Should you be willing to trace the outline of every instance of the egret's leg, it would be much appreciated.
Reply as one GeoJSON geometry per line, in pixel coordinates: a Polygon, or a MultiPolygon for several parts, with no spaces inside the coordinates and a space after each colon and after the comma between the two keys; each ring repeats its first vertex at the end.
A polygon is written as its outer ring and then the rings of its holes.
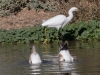
{"type": "Polygon", "coordinates": [[[46,32],[47,28],[45,28],[45,35],[46,37],[43,43],[43,45],[47,54],[48,51],[46,44],[47,40],[48,41],[46,32]]]}
{"type": "Polygon", "coordinates": [[[46,32],[47,28],[45,28],[45,34],[46,36],[46,32]]]}
{"type": "Polygon", "coordinates": [[[45,34],[46,38],[43,43],[44,44],[48,41],[46,33],[47,28],[45,28],[45,34]]]}

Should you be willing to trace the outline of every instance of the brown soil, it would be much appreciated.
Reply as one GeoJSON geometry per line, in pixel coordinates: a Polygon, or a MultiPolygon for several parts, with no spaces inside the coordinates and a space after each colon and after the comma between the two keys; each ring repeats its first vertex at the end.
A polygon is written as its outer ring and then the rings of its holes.
{"type": "Polygon", "coordinates": [[[100,16],[99,18],[100,12],[100,1],[98,0],[90,1],[92,0],[65,0],[69,2],[66,3],[64,2],[60,4],[58,2],[59,7],[58,11],[54,12],[45,12],[42,10],[38,12],[37,13],[34,9],[28,10],[25,8],[20,11],[22,12],[20,12],[16,15],[14,15],[6,17],[0,17],[0,28],[7,29],[7,30],[11,29],[15,29],[25,27],[33,26],[37,25],[41,25],[43,19],[47,19],[52,17],[53,16],[60,14],[58,13],[63,14],[65,14],[67,17],[67,12],[71,7],[75,6],[81,10],[82,11],[77,12],[79,13],[74,14],[74,17],[72,21],[74,23],[78,21],[83,21],[87,22],[91,20],[98,20],[96,21],[100,20],[100,16]]]}
{"type": "Polygon", "coordinates": [[[39,25],[41,24],[43,19],[45,19],[45,20],[55,15],[56,14],[57,16],[57,12],[45,12],[41,10],[42,11],[36,12],[33,8],[32,10],[28,10],[24,8],[25,9],[21,10],[22,11],[17,14],[18,15],[7,16],[9,17],[4,17],[2,18],[1,16],[0,21],[0,28],[7,29],[7,30],[12,29],[19,29],[19,28],[32,26],[39,25]]]}

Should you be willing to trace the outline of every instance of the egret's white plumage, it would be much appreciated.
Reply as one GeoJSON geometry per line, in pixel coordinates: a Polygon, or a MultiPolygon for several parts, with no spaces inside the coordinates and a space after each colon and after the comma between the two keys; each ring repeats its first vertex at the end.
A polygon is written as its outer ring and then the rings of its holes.
{"type": "Polygon", "coordinates": [[[71,20],[73,17],[73,11],[78,11],[78,8],[74,7],[73,7],[68,11],[68,15],[70,16],[66,17],[65,15],[58,15],[47,20],[42,23],[42,26],[53,27],[58,29],[59,31],[59,28],[63,27],[62,28],[70,21],[71,21],[71,20]]]}
{"type": "Polygon", "coordinates": [[[59,56],[59,61],[72,62],[73,62],[73,58],[70,53],[68,49],[67,43],[65,43],[65,45],[60,49],[59,56]]]}
{"type": "Polygon", "coordinates": [[[42,62],[40,57],[38,53],[37,54],[36,49],[34,45],[33,46],[31,50],[31,53],[29,59],[29,63],[32,64],[40,64],[42,62]]]}

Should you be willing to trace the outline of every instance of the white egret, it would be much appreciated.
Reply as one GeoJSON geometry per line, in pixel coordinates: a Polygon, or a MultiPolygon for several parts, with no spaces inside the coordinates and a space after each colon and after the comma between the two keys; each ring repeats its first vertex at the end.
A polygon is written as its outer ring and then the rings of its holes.
{"type": "MultiPolygon", "coordinates": [[[[71,20],[73,17],[73,13],[74,11],[78,11],[78,8],[77,7],[73,7],[68,11],[68,15],[70,16],[66,17],[65,15],[58,15],[51,18],[47,20],[42,23],[42,26],[51,27],[53,27],[57,29],[58,31],[61,27],[62,29],[70,20],[71,22],[71,20]]],[[[45,35],[46,33],[46,28],[45,30],[45,35]]],[[[57,34],[57,36],[58,36],[58,35],[57,34]]]]}
{"type": "Polygon", "coordinates": [[[40,57],[38,53],[37,54],[36,49],[34,45],[33,46],[31,50],[31,53],[29,59],[29,63],[32,64],[41,64],[41,62],[42,62],[40,57]]]}
{"type": "Polygon", "coordinates": [[[68,63],[73,62],[73,58],[70,53],[68,49],[68,44],[67,46],[68,42],[65,42],[64,46],[62,47],[61,48],[59,54],[59,61],[63,61],[68,62],[68,63]]]}
{"type": "Polygon", "coordinates": [[[63,27],[62,28],[70,21],[71,21],[71,20],[73,17],[73,11],[78,11],[78,8],[74,7],[72,7],[68,12],[69,16],[67,17],[64,15],[58,15],[51,18],[47,20],[42,23],[42,26],[53,27],[58,29],[59,31],[59,28],[63,27]]]}

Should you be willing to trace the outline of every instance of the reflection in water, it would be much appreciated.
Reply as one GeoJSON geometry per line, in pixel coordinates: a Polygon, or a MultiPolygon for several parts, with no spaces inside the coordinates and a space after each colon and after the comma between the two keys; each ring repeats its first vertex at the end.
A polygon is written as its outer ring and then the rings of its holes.
{"type": "Polygon", "coordinates": [[[59,62],[59,67],[60,71],[71,71],[72,64],[70,63],[63,62],[59,62]]]}
{"type": "MultiPolygon", "coordinates": [[[[58,56],[51,56],[51,55],[48,55],[48,56],[46,54],[44,58],[48,58],[48,59],[45,59],[45,62],[43,63],[43,69],[45,73],[49,73],[54,75],[73,75],[73,73],[74,73],[74,75],[76,74],[74,72],[71,71],[74,69],[74,64],[73,63],[67,63],[67,62],[58,62],[58,56]],[[46,63],[45,62],[46,62],[46,63]]],[[[77,74],[76,75],[77,75],[77,74]]]]}
{"type": "Polygon", "coordinates": [[[73,72],[72,71],[74,67],[73,63],[61,62],[59,62],[59,69],[61,73],[61,75],[74,75],[72,74],[77,75],[79,75],[73,72]]]}
{"type": "Polygon", "coordinates": [[[0,75],[33,75],[37,74],[44,75],[100,75],[100,46],[100,42],[91,43],[85,42],[69,42],[69,50],[72,56],[75,58],[73,63],[65,64],[67,63],[59,63],[58,60],[58,49],[59,49],[57,44],[56,43],[52,44],[47,44],[46,46],[48,50],[48,52],[45,52],[45,50],[42,44],[35,44],[37,51],[42,59],[43,61],[44,62],[40,65],[29,65],[28,61],[30,54],[30,47],[34,46],[32,45],[34,44],[27,44],[11,45],[0,45],[0,75]],[[63,64],[66,66],[61,65],[59,64],[63,64]]]}
{"type": "Polygon", "coordinates": [[[30,65],[30,74],[40,74],[41,72],[40,64],[36,64],[34,65],[30,65]]]}

